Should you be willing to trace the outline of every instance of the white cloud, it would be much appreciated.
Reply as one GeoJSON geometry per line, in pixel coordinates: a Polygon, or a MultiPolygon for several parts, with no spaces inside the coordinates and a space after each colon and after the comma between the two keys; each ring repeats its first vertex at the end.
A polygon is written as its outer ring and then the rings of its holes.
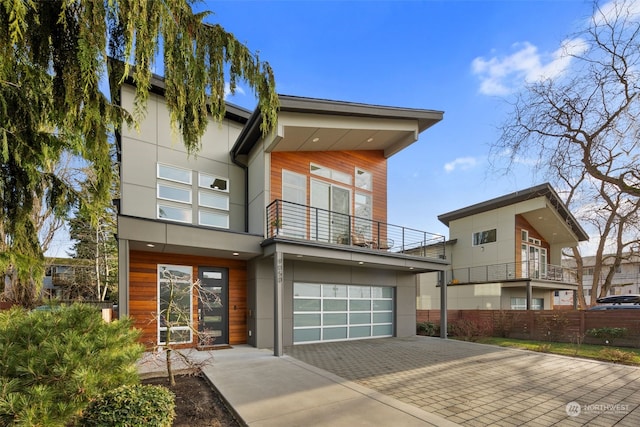
{"type": "Polygon", "coordinates": [[[613,21],[620,10],[630,18],[640,16],[640,2],[636,1],[626,1],[614,0],[605,4],[600,7],[600,12],[596,11],[593,19],[596,24],[600,25],[613,21]]]}
{"type": "MultiPolygon", "coordinates": [[[[227,99],[231,94],[230,85],[229,81],[225,83],[224,94],[224,98],[227,99]]],[[[235,95],[245,95],[245,91],[244,90],[241,86],[237,85],[236,86],[235,91],[235,95]]]]}
{"type": "Polygon", "coordinates": [[[455,171],[457,169],[464,170],[468,170],[474,168],[478,164],[478,160],[473,157],[460,157],[444,165],[444,170],[448,173],[455,171]]]}
{"type": "Polygon", "coordinates": [[[569,39],[564,41],[556,51],[550,54],[542,54],[535,45],[528,42],[516,43],[512,45],[514,52],[509,55],[495,55],[489,58],[477,57],[472,62],[472,72],[479,76],[481,82],[480,89],[481,94],[502,96],[513,92],[524,83],[529,83],[558,77],[568,68],[572,59],[570,55],[581,54],[586,48],[586,43],[580,39],[569,39]]]}

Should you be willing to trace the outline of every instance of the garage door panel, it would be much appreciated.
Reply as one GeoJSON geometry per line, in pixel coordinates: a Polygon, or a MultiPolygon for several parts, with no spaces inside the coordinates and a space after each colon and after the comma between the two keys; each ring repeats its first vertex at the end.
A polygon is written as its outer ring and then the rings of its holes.
{"type": "Polygon", "coordinates": [[[392,336],[394,330],[393,299],[394,295],[392,287],[347,285],[341,284],[322,284],[294,283],[293,315],[294,319],[294,344],[302,343],[356,339],[375,337],[392,336]]]}

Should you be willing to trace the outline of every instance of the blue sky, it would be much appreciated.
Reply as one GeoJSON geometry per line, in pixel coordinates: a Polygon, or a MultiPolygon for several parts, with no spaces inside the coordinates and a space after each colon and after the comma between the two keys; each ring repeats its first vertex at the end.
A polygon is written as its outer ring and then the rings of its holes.
{"type": "MultiPolygon", "coordinates": [[[[506,176],[490,171],[488,161],[489,145],[499,137],[497,127],[505,120],[507,111],[505,100],[528,80],[559,71],[564,65],[554,55],[566,40],[585,25],[594,7],[590,0],[480,0],[404,1],[218,0],[201,2],[197,8],[214,12],[207,21],[220,24],[270,63],[275,73],[278,93],[290,95],[444,111],[444,120],[423,133],[419,141],[390,159],[388,167],[388,221],[392,223],[448,236],[448,229],[436,219],[440,214],[544,182],[544,176],[537,176],[525,162],[516,172],[506,176]]],[[[252,110],[256,99],[247,86],[240,83],[240,91],[228,101],[252,110]]],[[[61,232],[47,254],[66,257],[69,236],[61,232]]]]}
{"type": "MultiPolygon", "coordinates": [[[[507,110],[505,100],[527,80],[559,71],[565,65],[554,56],[565,40],[583,27],[592,10],[592,2],[583,0],[491,1],[237,1],[205,1],[203,7],[214,12],[208,21],[219,23],[271,64],[275,73],[278,92],[282,94],[444,111],[444,120],[422,134],[418,142],[389,160],[388,222],[447,235],[448,229],[436,219],[440,214],[544,182],[544,176],[537,176],[524,164],[508,176],[490,171],[488,163],[489,145],[499,137],[497,127],[505,120],[507,110]]],[[[250,109],[256,104],[249,89],[229,100],[250,109]]]]}

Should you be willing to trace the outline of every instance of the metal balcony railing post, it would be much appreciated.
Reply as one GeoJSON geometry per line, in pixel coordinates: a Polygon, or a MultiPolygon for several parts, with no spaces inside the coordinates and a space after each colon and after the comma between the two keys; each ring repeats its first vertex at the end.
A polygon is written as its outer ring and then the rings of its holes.
{"type": "Polygon", "coordinates": [[[315,234],[316,241],[319,240],[319,222],[318,209],[316,208],[314,208],[315,212],[315,234]]]}
{"type": "Polygon", "coordinates": [[[275,217],[276,225],[276,235],[279,235],[281,223],[280,214],[280,200],[276,200],[276,219],[275,217]]]}
{"type": "Polygon", "coordinates": [[[421,254],[422,256],[426,256],[427,247],[426,246],[427,237],[426,236],[426,232],[423,232],[423,239],[421,245],[421,254]]]}

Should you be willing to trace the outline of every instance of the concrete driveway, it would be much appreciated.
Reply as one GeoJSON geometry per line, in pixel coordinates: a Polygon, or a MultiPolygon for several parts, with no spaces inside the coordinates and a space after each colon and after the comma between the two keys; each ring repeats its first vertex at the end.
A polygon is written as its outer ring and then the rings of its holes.
{"type": "Polygon", "coordinates": [[[471,426],[512,426],[516,425],[547,426],[555,425],[640,426],[640,368],[521,350],[509,349],[473,343],[419,336],[408,338],[391,338],[345,342],[299,345],[284,349],[287,355],[383,394],[460,424],[471,426]]]}

